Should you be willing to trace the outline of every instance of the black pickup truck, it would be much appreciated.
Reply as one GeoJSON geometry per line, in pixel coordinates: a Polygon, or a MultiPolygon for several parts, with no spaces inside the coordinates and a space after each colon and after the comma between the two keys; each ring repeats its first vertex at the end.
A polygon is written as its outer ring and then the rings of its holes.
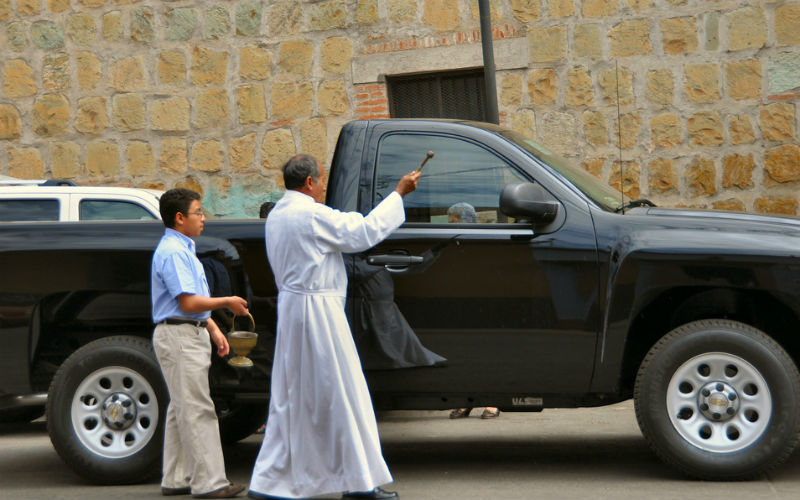
{"type": "MultiPolygon", "coordinates": [[[[406,223],[384,242],[362,254],[346,256],[351,268],[371,268],[389,275],[395,304],[423,346],[448,360],[431,366],[370,369],[373,350],[360,351],[376,409],[440,409],[490,405],[508,412],[606,405],[633,398],[640,429],[661,459],[694,477],[718,480],[748,479],[778,465],[792,453],[800,435],[800,377],[796,366],[800,352],[800,221],[789,218],[657,208],[645,200],[629,200],[566,160],[512,131],[482,123],[428,120],[353,121],[341,130],[330,172],[326,203],[341,210],[367,212],[432,150],[417,191],[406,197],[406,223]],[[469,222],[447,216],[458,203],[472,208],[469,222]]],[[[159,222],[0,223],[0,419],[34,419],[46,408],[49,433],[57,452],[82,476],[101,483],[137,482],[159,471],[161,427],[167,396],[150,344],[149,268],[151,253],[164,229],[159,222]]],[[[220,220],[207,222],[197,247],[215,289],[248,296],[259,336],[252,369],[237,369],[216,358],[210,375],[224,440],[234,441],[250,434],[265,418],[274,335],[276,288],[264,254],[263,220],[220,220]]],[[[348,307],[356,339],[380,333],[371,331],[349,298],[348,307]]],[[[249,327],[238,318],[236,330],[249,327]]]]}

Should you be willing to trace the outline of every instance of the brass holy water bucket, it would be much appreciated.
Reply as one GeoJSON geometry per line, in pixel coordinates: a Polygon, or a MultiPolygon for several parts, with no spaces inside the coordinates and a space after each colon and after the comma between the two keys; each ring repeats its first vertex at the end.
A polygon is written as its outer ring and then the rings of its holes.
{"type": "Polygon", "coordinates": [[[231,329],[227,335],[229,344],[235,355],[228,360],[228,364],[235,367],[253,367],[253,362],[247,356],[256,345],[258,336],[255,332],[255,323],[252,315],[248,313],[252,326],[252,330],[233,330],[235,327],[235,320],[232,324],[231,329]]]}

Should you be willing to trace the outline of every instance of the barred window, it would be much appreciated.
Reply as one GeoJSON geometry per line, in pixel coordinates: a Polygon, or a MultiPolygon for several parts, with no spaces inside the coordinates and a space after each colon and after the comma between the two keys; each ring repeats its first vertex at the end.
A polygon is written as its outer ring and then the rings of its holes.
{"type": "Polygon", "coordinates": [[[406,76],[386,76],[391,118],[448,118],[487,121],[485,105],[486,97],[483,69],[430,73],[406,76]]]}

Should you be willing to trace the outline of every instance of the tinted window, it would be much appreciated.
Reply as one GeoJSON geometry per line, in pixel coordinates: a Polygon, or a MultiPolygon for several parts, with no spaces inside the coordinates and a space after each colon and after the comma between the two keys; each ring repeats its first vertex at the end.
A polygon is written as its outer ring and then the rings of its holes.
{"type": "Polygon", "coordinates": [[[466,203],[472,206],[477,214],[477,223],[510,222],[498,210],[500,192],[507,183],[527,181],[524,177],[500,157],[478,145],[463,139],[417,134],[392,134],[383,138],[379,146],[378,164],[376,171],[376,203],[392,192],[401,176],[417,168],[428,150],[434,151],[435,155],[424,167],[417,189],[405,197],[406,216],[407,222],[425,222],[448,223],[448,209],[458,203],[466,203]]]}
{"type": "Polygon", "coordinates": [[[18,200],[0,200],[0,221],[4,222],[19,221],[55,221],[59,220],[59,201],[55,199],[20,199],[18,200]]]}
{"type": "Polygon", "coordinates": [[[151,213],[141,206],[132,202],[108,200],[82,200],[79,205],[80,215],[80,220],[150,220],[157,219],[151,213]]]}

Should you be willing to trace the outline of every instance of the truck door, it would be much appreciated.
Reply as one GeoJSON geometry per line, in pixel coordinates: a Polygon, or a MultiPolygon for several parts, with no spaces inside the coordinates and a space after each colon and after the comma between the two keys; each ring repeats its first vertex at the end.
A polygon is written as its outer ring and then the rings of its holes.
{"type": "MultiPolygon", "coordinates": [[[[593,364],[597,331],[597,268],[595,239],[589,214],[562,202],[561,208],[569,211],[562,226],[549,234],[535,234],[528,224],[507,219],[498,209],[500,191],[509,182],[536,181],[529,168],[516,163],[479,140],[453,135],[411,132],[386,132],[376,142],[374,169],[366,169],[374,198],[361,207],[370,209],[393,190],[399,177],[416,168],[428,149],[436,153],[425,167],[417,190],[405,198],[406,223],[381,245],[354,257],[354,265],[384,264],[375,268],[391,275],[395,303],[423,346],[448,360],[444,367],[368,371],[371,391],[462,392],[505,393],[523,395],[574,392],[588,390],[593,364]]],[[[361,311],[359,318],[350,318],[357,340],[380,332],[369,332],[361,311]]]]}

